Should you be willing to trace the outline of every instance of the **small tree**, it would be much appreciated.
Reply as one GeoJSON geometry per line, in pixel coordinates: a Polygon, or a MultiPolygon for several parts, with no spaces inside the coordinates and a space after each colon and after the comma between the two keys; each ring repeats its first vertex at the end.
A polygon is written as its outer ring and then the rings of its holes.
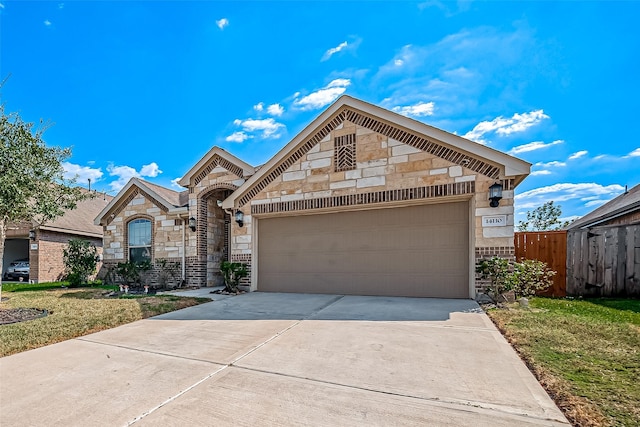
{"type": "Polygon", "coordinates": [[[71,239],[68,243],[68,247],[63,250],[63,258],[65,266],[66,277],[72,286],[76,286],[88,282],[89,275],[95,274],[98,257],[97,252],[97,248],[87,240],[75,239],[71,239]]]}
{"type": "Polygon", "coordinates": [[[242,278],[247,277],[248,273],[247,267],[245,263],[231,262],[225,261],[221,263],[220,270],[223,276],[225,284],[225,291],[233,293],[237,292],[240,281],[242,278]]]}
{"type": "MultiPolygon", "coordinates": [[[[74,180],[65,179],[62,162],[70,157],[71,152],[69,148],[47,147],[42,138],[46,126],[34,131],[32,123],[25,123],[17,113],[5,114],[4,106],[0,104],[0,271],[2,266],[7,227],[9,222],[31,221],[35,220],[42,224],[55,218],[76,207],[77,202],[91,196],[78,187],[72,187],[74,180]]],[[[1,299],[1,277],[0,279],[0,301],[1,299]]]]}
{"type": "Polygon", "coordinates": [[[554,205],[554,201],[549,201],[535,209],[526,213],[527,221],[520,221],[518,225],[519,231],[551,231],[558,230],[567,226],[570,223],[567,221],[563,222],[559,219],[562,214],[562,210],[560,205],[554,205]]]}

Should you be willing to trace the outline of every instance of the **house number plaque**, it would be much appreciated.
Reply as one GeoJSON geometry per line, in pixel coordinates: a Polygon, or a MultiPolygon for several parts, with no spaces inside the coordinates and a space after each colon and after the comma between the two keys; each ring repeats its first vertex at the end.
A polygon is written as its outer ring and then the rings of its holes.
{"type": "Polygon", "coordinates": [[[505,215],[492,215],[490,216],[482,216],[482,226],[485,227],[495,227],[506,226],[507,224],[507,216],[505,215]]]}

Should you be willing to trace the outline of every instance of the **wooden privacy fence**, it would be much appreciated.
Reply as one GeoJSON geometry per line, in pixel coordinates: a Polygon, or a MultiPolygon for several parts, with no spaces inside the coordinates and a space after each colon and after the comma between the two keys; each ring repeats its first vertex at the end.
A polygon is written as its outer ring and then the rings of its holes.
{"type": "Polygon", "coordinates": [[[640,225],[621,225],[617,226],[594,227],[588,230],[569,230],[567,245],[568,249],[567,258],[567,290],[570,294],[588,296],[640,296],[640,225]]]}
{"type": "Polygon", "coordinates": [[[543,292],[538,293],[539,295],[560,297],[566,295],[566,265],[567,243],[567,231],[560,231],[528,232],[515,232],[514,239],[516,262],[525,259],[531,259],[545,262],[550,269],[558,272],[553,278],[553,286],[543,292]]]}

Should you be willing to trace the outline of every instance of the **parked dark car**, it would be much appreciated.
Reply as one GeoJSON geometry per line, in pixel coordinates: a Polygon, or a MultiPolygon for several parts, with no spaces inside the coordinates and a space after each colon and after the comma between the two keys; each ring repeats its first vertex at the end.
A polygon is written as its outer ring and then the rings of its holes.
{"type": "Polygon", "coordinates": [[[28,280],[30,271],[30,266],[29,259],[22,259],[11,262],[4,275],[3,280],[16,280],[23,281],[28,280]]]}

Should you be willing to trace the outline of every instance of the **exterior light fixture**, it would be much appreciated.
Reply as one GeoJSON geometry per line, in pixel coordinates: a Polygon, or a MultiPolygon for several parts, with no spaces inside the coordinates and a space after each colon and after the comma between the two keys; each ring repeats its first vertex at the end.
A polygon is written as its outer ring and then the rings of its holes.
{"type": "Polygon", "coordinates": [[[192,232],[193,230],[193,233],[196,229],[196,220],[194,217],[190,217],[188,221],[188,225],[192,232]]]}
{"type": "Polygon", "coordinates": [[[235,214],[235,221],[238,223],[239,227],[243,227],[244,221],[244,215],[242,211],[241,210],[237,210],[235,214]]]}
{"type": "Polygon", "coordinates": [[[34,231],[33,229],[29,231],[29,237],[31,241],[35,240],[36,236],[35,229],[34,231]]]}
{"type": "Polygon", "coordinates": [[[503,186],[499,183],[497,182],[495,183],[489,187],[489,194],[490,206],[494,208],[498,207],[499,206],[499,202],[502,198],[502,194],[503,186]]]}

